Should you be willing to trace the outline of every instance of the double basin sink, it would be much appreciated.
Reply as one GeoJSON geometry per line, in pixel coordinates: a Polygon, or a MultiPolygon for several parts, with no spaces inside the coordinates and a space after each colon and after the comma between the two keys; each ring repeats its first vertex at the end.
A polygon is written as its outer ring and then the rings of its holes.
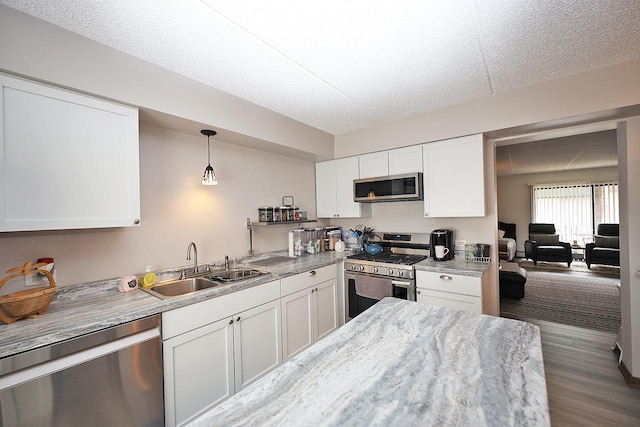
{"type": "Polygon", "coordinates": [[[150,288],[143,288],[143,290],[161,299],[168,299],[194,293],[199,291],[216,287],[259,276],[269,273],[249,268],[234,268],[209,271],[191,278],[169,280],[169,281],[160,282],[150,288]]]}

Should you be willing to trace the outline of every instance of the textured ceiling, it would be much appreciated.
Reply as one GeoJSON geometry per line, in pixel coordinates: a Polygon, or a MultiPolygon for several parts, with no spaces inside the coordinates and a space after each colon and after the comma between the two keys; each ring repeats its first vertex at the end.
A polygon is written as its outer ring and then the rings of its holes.
{"type": "Polygon", "coordinates": [[[615,130],[606,131],[563,137],[544,140],[500,146],[496,147],[496,169],[498,176],[564,171],[617,166],[617,143],[615,130]]]}
{"type": "Polygon", "coordinates": [[[4,4],[94,40],[333,134],[338,134],[411,115],[614,64],[640,57],[640,0],[376,0],[330,0],[320,1],[298,0],[251,1],[243,0],[0,0],[4,4]]]}

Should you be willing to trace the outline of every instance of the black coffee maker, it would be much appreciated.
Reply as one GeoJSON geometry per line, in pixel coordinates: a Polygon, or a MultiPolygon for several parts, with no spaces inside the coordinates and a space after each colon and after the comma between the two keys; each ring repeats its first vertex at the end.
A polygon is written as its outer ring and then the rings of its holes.
{"type": "Polygon", "coordinates": [[[431,231],[430,240],[430,249],[431,257],[436,261],[444,261],[454,259],[454,254],[455,244],[452,230],[444,229],[439,229],[431,231]]]}

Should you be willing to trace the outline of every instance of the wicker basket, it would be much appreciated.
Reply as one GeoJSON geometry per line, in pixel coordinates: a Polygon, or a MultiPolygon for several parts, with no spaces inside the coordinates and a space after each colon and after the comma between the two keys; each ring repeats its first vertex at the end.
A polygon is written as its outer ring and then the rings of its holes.
{"type": "Polygon", "coordinates": [[[28,261],[25,265],[7,270],[9,275],[0,280],[0,289],[11,279],[40,273],[45,275],[49,282],[49,286],[22,291],[0,297],[0,320],[7,324],[13,323],[17,320],[24,318],[34,317],[45,312],[52,300],[57,290],[53,276],[48,270],[39,268],[48,264],[44,263],[33,264],[28,261]]]}

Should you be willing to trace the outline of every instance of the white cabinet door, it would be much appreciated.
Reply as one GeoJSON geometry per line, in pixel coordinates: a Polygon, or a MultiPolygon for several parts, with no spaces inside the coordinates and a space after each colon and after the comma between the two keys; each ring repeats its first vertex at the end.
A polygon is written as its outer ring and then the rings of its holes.
{"type": "Polygon", "coordinates": [[[283,356],[285,361],[288,360],[310,346],[314,343],[314,329],[312,288],[308,288],[286,296],[282,298],[282,303],[283,319],[282,324],[283,346],[283,356]]]}
{"type": "Polygon", "coordinates": [[[464,217],[485,216],[484,169],[484,141],[482,135],[473,135],[465,137],[423,145],[424,191],[425,195],[424,199],[425,217],[464,217]]]}
{"type": "Polygon", "coordinates": [[[336,162],[332,160],[324,162],[316,163],[316,198],[317,218],[328,218],[335,217],[338,211],[336,193],[337,186],[336,179],[336,162]]]}
{"type": "Polygon", "coordinates": [[[165,421],[167,426],[177,426],[185,423],[207,409],[214,406],[234,394],[233,328],[229,318],[202,327],[163,342],[165,402],[165,421]]]}
{"type": "Polygon", "coordinates": [[[257,307],[234,316],[234,343],[235,377],[236,392],[257,380],[267,373],[274,369],[282,363],[282,348],[280,336],[281,324],[280,299],[257,307]]]}
{"type": "Polygon", "coordinates": [[[354,218],[371,215],[371,205],[362,206],[364,204],[353,202],[353,180],[359,178],[359,169],[358,156],[330,161],[316,163],[316,193],[317,215],[320,218],[330,218],[335,217],[350,218],[354,218]]]}
{"type": "Polygon", "coordinates": [[[138,113],[136,109],[45,85],[0,75],[1,90],[0,95],[0,130],[0,182],[0,231],[19,231],[134,226],[140,222],[139,154],[138,113]]]}
{"type": "Polygon", "coordinates": [[[421,145],[397,149],[389,151],[389,174],[391,175],[404,174],[418,172],[423,172],[423,149],[421,145]]]}
{"type": "Polygon", "coordinates": [[[338,305],[337,282],[335,278],[286,296],[282,298],[283,312],[283,347],[284,361],[288,360],[338,328],[338,305]]]}
{"type": "Polygon", "coordinates": [[[315,310],[315,341],[318,341],[331,333],[338,328],[338,291],[337,280],[333,279],[322,284],[314,288],[315,310]]]}
{"type": "Polygon", "coordinates": [[[359,178],[365,178],[380,177],[389,175],[389,160],[388,151],[383,152],[373,153],[359,156],[359,178]]]}
{"type": "Polygon", "coordinates": [[[370,205],[362,206],[362,204],[353,201],[353,180],[359,178],[359,165],[357,157],[350,157],[336,160],[336,181],[337,187],[336,191],[337,207],[338,209],[337,216],[341,218],[356,218],[370,215],[370,205]]]}

